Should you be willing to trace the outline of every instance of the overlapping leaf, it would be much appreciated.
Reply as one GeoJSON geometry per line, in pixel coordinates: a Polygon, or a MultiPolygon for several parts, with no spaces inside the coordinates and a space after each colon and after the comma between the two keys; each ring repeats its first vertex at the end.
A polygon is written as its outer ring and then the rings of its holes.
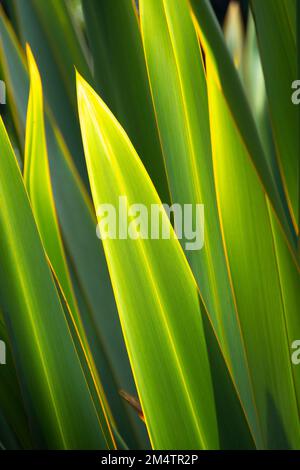
{"type": "MultiPolygon", "coordinates": [[[[166,164],[173,203],[190,204],[195,208],[197,204],[204,203],[205,219],[205,230],[204,245],[186,253],[199,287],[201,295],[206,306],[224,353],[229,363],[254,434],[258,443],[260,440],[257,419],[251,393],[251,386],[248,374],[247,360],[244,349],[230,284],[219,223],[213,176],[206,83],[205,75],[199,46],[186,1],[160,0],[141,0],[140,7],[143,40],[156,113],[166,164]]],[[[195,229],[201,231],[199,226],[195,229]]]]}
{"type": "MultiPolygon", "coordinates": [[[[105,239],[103,242],[127,347],[152,443],[155,448],[218,448],[217,426],[208,359],[196,288],[193,278],[177,240],[171,232],[171,239],[152,240],[139,238],[122,240],[105,239]]],[[[78,105],[87,165],[94,202],[96,210],[100,204],[111,204],[118,208],[119,196],[127,196],[129,205],[138,202],[144,204],[148,211],[152,204],[161,204],[157,194],[129,139],[103,102],[82,78],[78,77],[78,105]]],[[[166,213],[162,212],[162,225],[170,224],[166,213]]],[[[135,224],[131,230],[139,231],[135,224]]]]}
{"type": "Polygon", "coordinates": [[[289,342],[293,334],[299,334],[298,306],[296,296],[293,290],[299,279],[295,265],[280,229],[275,236],[279,238],[277,250],[282,249],[281,253],[276,255],[274,249],[273,234],[267,202],[256,173],[248,159],[241,139],[236,129],[228,107],[216,81],[212,64],[207,59],[209,101],[214,168],[217,194],[224,240],[242,333],[244,338],[256,405],[265,448],[295,448],[299,447],[300,431],[298,413],[299,390],[292,372],[289,342]],[[289,280],[283,283],[283,269],[289,280]],[[287,336],[286,323],[290,324],[287,336]]]}
{"type": "Polygon", "coordinates": [[[250,157],[254,164],[264,188],[267,193],[272,204],[284,229],[292,249],[295,251],[296,247],[296,234],[292,219],[286,199],[282,196],[283,192],[278,182],[268,168],[268,160],[263,148],[256,125],[239,78],[225,44],[223,34],[218,24],[208,0],[189,0],[191,4],[196,27],[206,54],[209,58],[214,67],[216,77],[218,81],[218,85],[221,89],[224,95],[234,119],[236,127],[241,135],[250,157]]]}
{"type": "MultiPolygon", "coordinates": [[[[82,3],[86,21],[87,31],[94,60],[95,78],[95,88],[109,107],[128,134],[145,166],[163,202],[169,203],[169,194],[161,149],[155,119],[147,76],[146,67],[136,9],[133,1],[123,0],[112,2],[105,0],[90,0],[82,3]]],[[[83,75],[88,79],[88,75],[83,75]]]]}
{"type": "MultiPolygon", "coordinates": [[[[72,265],[72,281],[77,283],[76,296],[80,303],[80,310],[83,322],[98,370],[112,410],[120,430],[128,443],[134,447],[138,446],[136,438],[131,430],[133,417],[137,433],[142,435],[143,446],[147,445],[142,426],[132,413],[129,422],[117,390],[122,388],[135,395],[135,389],[122,336],[102,246],[97,239],[95,231],[96,221],[90,202],[70,157],[67,147],[61,135],[49,113],[46,105],[46,129],[49,160],[55,202],[63,237],[67,247],[67,252],[72,265]]],[[[13,32],[3,13],[0,17],[0,41],[6,81],[8,85],[9,101],[11,107],[15,110],[14,120],[20,132],[20,136],[24,135],[26,115],[28,90],[28,81],[27,72],[23,57],[13,32]],[[18,69],[17,75],[13,72],[18,69]]]]}
{"type": "Polygon", "coordinates": [[[44,252],[23,183],[22,178],[2,121],[0,125],[0,143],[1,147],[0,180],[1,212],[0,219],[1,233],[0,254],[2,271],[0,287],[1,295],[1,303],[9,329],[22,390],[35,440],[37,446],[55,448],[98,448],[113,447],[114,443],[104,417],[101,427],[61,305],[44,252]]]}
{"type": "MultiPolygon", "coordinates": [[[[202,303],[200,310],[195,282],[185,258],[164,211],[161,212],[161,225],[171,230],[171,238],[151,240],[139,234],[139,221],[131,214],[130,230],[134,237],[103,240],[123,330],[151,440],[155,448],[215,448],[222,444],[223,448],[254,447],[248,426],[214,333],[202,303]],[[233,414],[237,434],[230,432],[233,414]],[[210,352],[207,356],[206,344],[210,352]],[[220,384],[223,394],[219,393],[220,384]],[[211,378],[208,363],[211,368],[211,378]]],[[[151,210],[154,204],[160,204],[157,194],[126,134],[104,103],[82,78],[78,76],[78,100],[84,146],[95,207],[105,202],[117,207],[121,195],[126,197],[129,205],[140,200],[146,210],[151,210]]]]}
{"type": "Polygon", "coordinates": [[[45,249],[60,283],[82,338],[84,338],[84,334],[79,313],[69,275],[57,218],[52,190],[50,173],[48,160],[46,138],[43,111],[43,105],[42,86],[38,70],[33,56],[29,46],[27,46],[27,54],[31,80],[30,90],[27,113],[27,122],[24,167],[24,180],[30,198],[35,219],[40,232],[45,249]]]}
{"type": "Polygon", "coordinates": [[[86,170],[84,164],[84,159],[80,137],[80,132],[76,115],[76,102],[74,72],[74,65],[88,76],[89,69],[81,49],[79,41],[68,13],[65,2],[54,0],[43,2],[33,0],[27,1],[14,0],[8,5],[16,19],[16,23],[22,44],[29,43],[36,59],[45,87],[45,96],[71,153],[77,168],[82,178],[86,183],[86,170]]]}
{"type": "Polygon", "coordinates": [[[262,1],[252,0],[252,6],[265,79],[274,137],[280,168],[283,173],[283,179],[294,223],[298,225],[299,155],[297,151],[297,145],[299,128],[297,128],[297,107],[292,101],[292,83],[296,80],[297,66],[296,41],[296,0],[266,0],[262,1]],[[274,53],[270,54],[270,47],[271,43],[274,53]]]}

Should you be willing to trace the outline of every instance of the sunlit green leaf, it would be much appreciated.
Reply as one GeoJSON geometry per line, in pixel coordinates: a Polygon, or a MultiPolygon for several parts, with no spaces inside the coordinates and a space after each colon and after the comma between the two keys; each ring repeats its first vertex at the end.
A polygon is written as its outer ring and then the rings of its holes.
{"type": "Polygon", "coordinates": [[[193,9],[194,20],[206,55],[210,60],[214,67],[214,72],[217,78],[219,88],[221,89],[228,104],[238,130],[241,135],[250,157],[257,171],[264,188],[267,193],[291,244],[293,250],[296,246],[296,235],[288,205],[268,167],[267,158],[264,151],[255,122],[248,103],[240,80],[225,44],[222,32],[213,13],[212,8],[208,0],[189,0],[193,9]]]}
{"type": "Polygon", "coordinates": [[[297,107],[292,101],[292,84],[297,78],[296,31],[296,0],[252,0],[252,6],[265,78],[275,143],[291,210],[295,224],[298,224],[299,180],[299,156],[297,149],[299,128],[297,128],[297,107]],[[270,43],[274,52],[270,54],[270,43]]]}
{"type": "MultiPolygon", "coordinates": [[[[57,127],[46,106],[46,129],[47,145],[55,203],[64,241],[67,247],[67,253],[72,266],[72,281],[76,283],[76,296],[80,301],[80,312],[89,343],[112,411],[118,425],[127,443],[133,447],[149,445],[142,422],[129,409],[130,419],[124,409],[124,404],[118,393],[118,389],[124,389],[133,394],[136,392],[121,331],[112,290],[102,246],[96,236],[96,218],[88,196],[77,173],[65,143],[57,127]],[[137,433],[144,444],[138,443],[132,429],[133,424],[137,433]]],[[[0,16],[0,36],[2,48],[1,58],[5,64],[5,76],[10,95],[9,104],[15,108],[14,119],[20,129],[22,136],[26,117],[28,81],[27,73],[21,52],[8,22],[4,15],[0,16]],[[14,70],[18,70],[18,76],[14,75],[14,70]]]]}
{"type": "MultiPolygon", "coordinates": [[[[173,203],[190,204],[195,208],[197,204],[204,203],[204,246],[195,246],[193,250],[186,250],[186,255],[198,284],[201,296],[206,306],[224,354],[228,361],[253,432],[258,442],[260,441],[259,430],[252,397],[246,358],[235,307],[222,240],[213,177],[207,96],[206,81],[198,42],[186,1],[176,2],[172,0],[141,0],[140,4],[142,29],[145,51],[159,129],[166,162],[167,173],[170,184],[173,203]]],[[[198,223],[196,229],[199,233],[202,228],[198,223]]],[[[183,237],[183,248],[188,240],[183,237]]]]}
{"type": "Polygon", "coordinates": [[[0,256],[2,271],[0,286],[1,303],[10,334],[24,398],[36,444],[41,447],[60,448],[98,448],[113,447],[113,442],[108,426],[101,428],[72,339],[44,252],[33,217],[30,206],[20,173],[2,121],[0,121],[0,142],[2,157],[0,167],[0,194],[1,200],[0,223],[0,256]]]}
{"type": "Polygon", "coordinates": [[[145,166],[163,202],[169,202],[169,194],[163,160],[147,76],[146,67],[136,9],[132,0],[119,0],[115,2],[104,0],[89,0],[82,3],[87,25],[87,30],[94,59],[95,79],[95,88],[109,107],[128,134],[145,166]]]}
{"type": "MultiPolygon", "coordinates": [[[[171,238],[152,240],[139,238],[122,240],[106,239],[103,242],[127,347],[152,444],[156,448],[215,448],[219,447],[214,401],[205,340],[195,284],[179,243],[171,232],[171,238]]],[[[157,194],[128,137],[103,102],[82,78],[78,77],[78,105],[87,164],[93,197],[96,210],[101,203],[108,203],[118,208],[119,196],[126,196],[129,204],[140,202],[149,210],[152,204],[161,204],[157,194]]],[[[162,212],[162,225],[170,224],[167,215],[162,212]]],[[[138,230],[134,224],[132,230],[138,230]]]]}
{"type": "Polygon", "coordinates": [[[292,372],[289,340],[286,329],[287,318],[295,318],[297,307],[295,296],[289,292],[284,291],[289,297],[290,304],[286,312],[282,302],[281,287],[267,202],[256,173],[248,159],[247,154],[214,75],[213,65],[207,60],[209,103],[210,110],[213,159],[217,194],[225,245],[240,324],[245,343],[254,396],[265,448],[298,448],[300,440],[299,412],[297,403],[298,399],[292,372]]]}

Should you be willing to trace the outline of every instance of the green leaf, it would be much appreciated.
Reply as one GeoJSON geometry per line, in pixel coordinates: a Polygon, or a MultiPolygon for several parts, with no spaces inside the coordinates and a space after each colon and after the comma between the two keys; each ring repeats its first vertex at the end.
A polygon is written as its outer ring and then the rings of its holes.
{"type": "Polygon", "coordinates": [[[68,318],[70,309],[71,318],[69,322],[75,321],[73,337],[74,341],[79,334],[77,352],[82,346],[86,354],[82,354],[81,365],[86,364],[86,377],[91,375],[90,382],[90,390],[95,390],[95,395],[106,408],[107,413],[110,414],[102,388],[91,353],[75,298],[67,266],[66,259],[60,234],[52,190],[48,160],[43,111],[43,99],[41,82],[37,66],[29,46],[27,52],[31,83],[27,114],[26,142],[25,149],[24,174],[25,183],[31,202],[33,212],[42,240],[46,252],[66,300],[68,318]]]}
{"type": "Polygon", "coordinates": [[[292,84],[297,78],[296,29],[296,0],[252,0],[252,6],[265,79],[274,137],[276,148],[291,212],[296,227],[298,223],[299,184],[299,155],[297,151],[298,134],[297,121],[297,107],[292,101],[292,84]],[[272,44],[273,53],[270,53],[270,44],[272,44]]]}
{"type": "MultiPolygon", "coordinates": [[[[176,237],[171,230],[171,238],[154,240],[144,239],[103,239],[104,247],[126,343],[149,433],[153,447],[161,449],[219,448],[216,417],[211,378],[203,328],[199,307],[196,286],[192,275],[176,237]]],[[[78,76],[78,106],[86,158],[94,203],[96,211],[101,203],[108,203],[117,208],[122,195],[128,197],[128,204],[143,203],[149,211],[151,204],[161,204],[156,191],[126,134],[104,103],[82,78],[78,76]]],[[[170,227],[166,212],[162,212],[162,225],[170,227]]],[[[138,229],[133,221],[133,232],[138,229]]]]}
{"type": "MultiPolygon", "coordinates": [[[[186,256],[191,266],[203,300],[214,327],[223,352],[229,364],[242,402],[250,422],[252,431],[258,444],[260,440],[258,425],[251,390],[247,362],[231,289],[219,222],[213,176],[206,82],[199,46],[186,1],[175,2],[171,0],[141,0],[140,5],[141,21],[145,52],[156,113],[166,164],[173,203],[190,204],[195,208],[197,204],[203,203],[205,212],[205,227],[204,246],[194,250],[186,251],[186,256]]],[[[183,246],[188,241],[184,237],[183,246]]]]}
{"type": "Polygon", "coordinates": [[[0,41],[1,55],[0,53],[1,66],[3,69],[7,92],[8,102],[18,134],[19,140],[21,143],[21,149],[24,145],[25,127],[27,103],[29,88],[29,81],[26,75],[27,74],[25,60],[15,36],[14,32],[3,11],[2,7],[0,5],[0,41]]]}
{"type": "Polygon", "coordinates": [[[0,144],[3,157],[0,164],[0,192],[1,202],[0,225],[0,257],[2,272],[0,286],[1,302],[9,330],[18,372],[34,438],[37,446],[51,448],[105,448],[114,446],[110,431],[104,417],[101,427],[81,366],[50,271],[33,217],[20,172],[2,121],[0,121],[0,144]]]}
{"type": "Polygon", "coordinates": [[[148,441],[144,431],[144,425],[131,412],[131,418],[128,422],[128,414],[124,409],[124,405],[118,393],[118,389],[127,389],[132,395],[136,392],[121,329],[102,245],[96,237],[96,218],[88,196],[77,173],[62,137],[53,123],[49,119],[46,125],[48,150],[55,201],[64,241],[71,267],[73,285],[76,284],[76,296],[79,303],[82,320],[88,339],[90,347],[114,417],[121,433],[127,444],[134,448],[141,445],[134,434],[138,434],[143,443],[143,447],[147,446],[148,441]],[[138,429],[132,432],[131,425],[138,429]]]}
{"type": "Polygon", "coordinates": [[[13,0],[13,6],[18,25],[19,35],[23,46],[28,42],[35,56],[45,89],[45,97],[68,146],[81,177],[87,184],[87,179],[79,127],[76,111],[76,91],[74,75],[74,64],[88,76],[88,68],[81,50],[64,2],[53,0],[43,2],[32,0],[25,1],[19,0],[13,0]]]}
{"type": "Polygon", "coordinates": [[[58,69],[66,90],[73,105],[76,105],[76,96],[74,93],[74,65],[83,73],[91,79],[90,69],[88,63],[88,52],[84,50],[84,43],[79,31],[75,27],[74,23],[71,18],[67,5],[67,2],[59,0],[47,0],[46,3],[39,0],[30,0],[33,9],[36,13],[36,18],[45,34],[46,39],[58,69]]]}
{"type": "MultiPolygon", "coordinates": [[[[105,0],[89,0],[82,3],[84,13],[86,18],[87,32],[94,61],[95,79],[95,89],[101,96],[128,134],[145,166],[159,194],[162,201],[168,203],[170,199],[160,143],[152,104],[137,15],[133,0],[119,0],[115,2],[109,2],[105,0]]],[[[84,75],[88,81],[88,76],[84,75]]]]}
{"type": "MultiPolygon", "coordinates": [[[[287,334],[290,347],[291,348],[292,343],[300,337],[300,318],[299,314],[300,296],[299,284],[300,276],[295,259],[293,259],[287,247],[278,222],[271,209],[269,206],[269,212],[273,237],[277,266],[279,277],[283,306],[285,314],[287,334]]],[[[300,409],[300,370],[293,364],[292,369],[298,403],[298,409],[300,409]]],[[[294,350],[291,349],[291,355],[294,350]]]]}
{"type": "Polygon", "coordinates": [[[27,54],[30,76],[30,90],[27,113],[27,120],[24,165],[24,177],[25,185],[29,195],[35,220],[37,225],[47,254],[57,276],[82,338],[84,338],[84,334],[80,317],[69,275],[58,223],[52,190],[50,172],[48,161],[46,138],[44,120],[42,85],[38,69],[36,63],[29,46],[27,46],[27,54]]]}
{"type": "Polygon", "coordinates": [[[277,177],[278,169],[278,165],[275,152],[275,147],[273,141],[266,93],[265,82],[258,47],[253,17],[250,11],[249,13],[247,25],[247,30],[243,60],[242,80],[247,98],[255,119],[260,137],[263,145],[268,162],[270,172],[274,172],[274,179],[276,180],[278,188],[283,189],[280,175],[277,177]]]}
{"type": "Polygon", "coordinates": [[[207,58],[208,89],[214,169],[217,195],[225,246],[241,329],[244,338],[250,374],[252,378],[253,391],[263,438],[263,447],[268,448],[299,448],[300,432],[297,399],[297,393],[291,367],[290,346],[286,328],[287,317],[295,318],[297,306],[292,295],[290,299],[291,304],[286,312],[283,303],[277,261],[274,250],[273,234],[270,221],[269,210],[265,194],[261,186],[256,173],[249,160],[241,138],[236,128],[229,110],[215,78],[214,67],[207,58]]]}
{"type": "Polygon", "coordinates": [[[0,408],[0,450],[18,450],[21,448],[20,447],[17,436],[14,433],[8,424],[0,408]]]}
{"type": "Polygon", "coordinates": [[[260,139],[259,134],[239,77],[236,71],[228,50],[224,41],[224,37],[215,17],[211,6],[207,0],[189,0],[192,6],[195,23],[205,54],[213,64],[215,76],[218,77],[218,85],[222,92],[227,102],[237,128],[242,137],[244,144],[257,172],[265,190],[273,206],[284,229],[292,249],[295,250],[296,242],[296,235],[288,205],[285,198],[283,198],[278,185],[268,167],[268,162],[260,139]]]}
{"type": "MultiPolygon", "coordinates": [[[[96,237],[96,217],[89,198],[77,172],[65,143],[46,105],[45,120],[47,147],[55,204],[72,276],[72,283],[76,285],[76,297],[80,304],[80,312],[91,350],[116,423],[126,442],[131,448],[148,447],[149,443],[144,425],[132,410],[126,410],[117,390],[124,389],[135,396],[136,391],[121,330],[102,245],[96,237]]],[[[2,50],[1,58],[5,64],[5,77],[9,92],[9,105],[15,109],[14,120],[24,135],[28,91],[28,79],[22,53],[5,16],[0,14],[0,43],[2,50]],[[18,70],[18,77],[14,75],[14,70],[18,70]]]]}

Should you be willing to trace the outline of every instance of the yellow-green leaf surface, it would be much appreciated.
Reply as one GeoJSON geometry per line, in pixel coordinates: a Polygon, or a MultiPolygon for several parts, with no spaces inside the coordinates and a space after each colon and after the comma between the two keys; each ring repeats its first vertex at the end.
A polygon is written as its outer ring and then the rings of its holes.
{"type": "Polygon", "coordinates": [[[82,338],[84,338],[82,326],[68,271],[59,229],[52,191],[51,181],[48,160],[46,138],[43,113],[43,101],[42,86],[37,66],[29,46],[27,46],[27,53],[30,77],[30,91],[28,103],[24,166],[24,181],[30,198],[35,219],[40,232],[45,249],[60,283],[82,338]]]}
{"type": "MultiPolygon", "coordinates": [[[[252,164],[248,159],[246,151],[216,79],[213,66],[207,59],[209,108],[210,112],[213,158],[217,195],[225,246],[241,329],[245,342],[250,373],[253,380],[253,390],[263,438],[263,446],[267,448],[299,448],[300,442],[299,410],[297,404],[298,396],[291,365],[289,337],[287,334],[286,323],[295,324],[295,315],[297,311],[295,295],[285,287],[283,292],[278,269],[278,261],[275,254],[272,228],[266,198],[252,164]],[[290,300],[285,299],[283,305],[283,295],[290,300]]],[[[281,270],[285,269],[285,263],[290,267],[290,261],[280,258],[281,270]]],[[[289,257],[291,252],[286,248],[289,257]]],[[[294,329],[295,334],[300,330],[294,329]]]]}
{"type": "Polygon", "coordinates": [[[49,155],[51,151],[51,172],[56,204],[65,244],[71,264],[72,274],[72,280],[79,306],[80,313],[92,354],[112,412],[118,428],[127,444],[133,448],[148,446],[148,441],[144,430],[145,426],[134,413],[127,414],[126,407],[118,392],[122,388],[135,395],[136,391],[122,334],[102,244],[96,236],[96,217],[88,197],[69,156],[67,149],[57,129],[53,129],[48,121],[49,155]],[[137,434],[142,434],[143,444],[137,442],[137,434]],[[134,432],[132,425],[136,428],[134,432]]]}
{"type": "Polygon", "coordinates": [[[44,122],[42,86],[37,66],[29,46],[27,52],[31,82],[27,114],[26,142],[25,146],[24,179],[29,194],[36,223],[40,232],[41,238],[47,254],[56,275],[72,317],[76,325],[73,337],[78,334],[80,338],[78,352],[83,347],[86,355],[81,355],[81,364],[87,362],[86,366],[87,372],[86,376],[92,390],[96,387],[100,401],[108,410],[106,401],[90,350],[72,287],[59,229],[53,197],[48,160],[44,122]],[[90,366],[95,382],[94,383],[87,367],[90,366]]]}
{"type": "Polygon", "coordinates": [[[259,134],[239,77],[232,61],[228,50],[224,41],[224,37],[210,4],[209,0],[189,0],[191,5],[196,28],[206,55],[209,59],[214,67],[214,73],[217,78],[219,86],[228,104],[238,130],[241,135],[249,156],[254,164],[264,188],[267,193],[287,236],[292,248],[295,252],[296,246],[296,234],[292,219],[287,202],[281,191],[281,187],[283,183],[279,186],[268,166],[268,163],[259,134]]]}
{"type": "Polygon", "coordinates": [[[287,195],[295,224],[298,225],[299,181],[299,155],[297,151],[299,129],[297,125],[297,106],[293,103],[291,98],[293,93],[292,84],[297,78],[297,62],[296,39],[296,0],[252,0],[251,4],[254,17],[265,79],[274,138],[287,195]],[[273,53],[269,53],[271,44],[273,53]]]}
{"type": "MultiPolygon", "coordinates": [[[[76,296],[80,303],[80,313],[88,339],[108,401],[119,429],[128,444],[133,448],[140,446],[145,447],[149,445],[144,426],[134,412],[130,412],[131,417],[129,421],[123,402],[118,393],[118,389],[125,389],[134,396],[136,392],[120,325],[102,246],[95,234],[96,217],[89,197],[77,173],[66,145],[54,121],[50,116],[49,109],[45,106],[45,122],[47,146],[54,197],[62,234],[72,268],[72,282],[76,284],[76,296]],[[132,435],[132,420],[137,432],[142,438],[142,442],[137,443],[136,437],[132,435]]],[[[4,14],[0,10],[0,42],[1,52],[0,56],[9,97],[9,105],[14,111],[13,116],[22,143],[25,125],[28,95],[28,77],[23,55],[10,24],[4,14]]]]}
{"type": "Polygon", "coordinates": [[[141,0],[140,7],[142,32],[149,76],[170,186],[173,203],[190,204],[195,208],[196,204],[204,203],[204,246],[200,249],[185,252],[198,284],[201,295],[216,332],[224,354],[229,364],[256,440],[259,445],[260,435],[252,395],[247,363],[230,284],[220,228],[213,177],[207,95],[205,75],[196,34],[186,0],[177,1],[171,0],[141,0]]]}
{"type": "Polygon", "coordinates": [[[0,126],[0,143],[1,149],[0,172],[0,198],[1,202],[0,221],[0,259],[2,268],[0,285],[1,303],[8,327],[24,399],[36,445],[41,447],[58,448],[105,448],[114,446],[108,426],[101,427],[65,317],[37,229],[20,172],[2,120],[0,126]]]}
{"type": "MultiPolygon", "coordinates": [[[[128,351],[153,448],[167,449],[190,448],[218,448],[219,444],[211,378],[202,322],[195,282],[178,242],[171,231],[171,238],[153,240],[139,238],[137,222],[133,219],[133,233],[137,234],[137,239],[104,239],[103,242],[123,330],[128,351]]],[[[141,203],[150,211],[151,204],[161,204],[157,194],[128,137],[104,103],[82,78],[77,76],[79,114],[90,182],[96,212],[100,204],[108,203],[118,208],[119,196],[127,196],[128,204],[141,203]]],[[[163,211],[162,225],[169,227],[169,220],[163,211]]]]}

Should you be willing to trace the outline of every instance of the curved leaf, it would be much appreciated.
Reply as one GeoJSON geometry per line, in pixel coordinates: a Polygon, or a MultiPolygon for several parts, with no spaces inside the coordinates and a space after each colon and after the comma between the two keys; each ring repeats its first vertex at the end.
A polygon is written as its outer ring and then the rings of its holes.
{"type": "Polygon", "coordinates": [[[200,39],[205,51],[206,56],[210,61],[214,68],[214,73],[217,78],[218,84],[228,104],[238,131],[241,135],[249,155],[254,165],[265,190],[284,229],[292,249],[295,251],[296,243],[296,234],[295,230],[286,199],[283,197],[279,187],[268,167],[268,162],[258,132],[257,127],[252,114],[248,103],[239,77],[235,69],[221,31],[208,0],[189,0],[192,7],[196,27],[199,33],[200,39]]]}
{"type": "MultiPolygon", "coordinates": [[[[239,394],[257,442],[261,442],[255,409],[253,401],[246,357],[232,293],[220,228],[213,176],[206,81],[199,45],[186,0],[140,0],[140,7],[142,32],[149,75],[162,145],[163,147],[173,203],[191,204],[193,208],[198,204],[203,203],[205,212],[204,235],[204,247],[185,252],[199,287],[200,293],[214,327],[224,355],[229,363],[239,394]]],[[[187,240],[183,237],[183,247],[187,240]]]]}
{"type": "Polygon", "coordinates": [[[144,164],[158,192],[162,201],[168,203],[170,199],[163,159],[151,98],[138,20],[133,0],[119,0],[115,2],[104,0],[90,0],[82,2],[90,45],[94,60],[95,80],[95,89],[107,104],[126,131],[144,164]]]}
{"type": "Polygon", "coordinates": [[[1,303],[9,329],[15,357],[31,425],[37,446],[51,448],[103,448],[115,446],[108,427],[101,428],[81,366],[49,268],[33,217],[20,172],[11,147],[2,121],[0,121],[0,143],[2,155],[0,166],[0,196],[1,200],[0,223],[0,257],[2,272],[0,285],[1,303]]]}
{"type": "MultiPolygon", "coordinates": [[[[77,173],[66,145],[46,104],[45,109],[45,120],[47,147],[55,203],[68,258],[71,264],[72,283],[76,285],[76,297],[80,304],[80,311],[91,349],[111,408],[119,430],[130,447],[148,447],[149,443],[144,426],[132,412],[129,418],[117,390],[124,389],[133,394],[136,392],[120,325],[102,246],[96,236],[96,217],[89,197],[77,173]]],[[[20,136],[24,134],[28,93],[28,81],[27,72],[22,53],[9,23],[3,13],[0,12],[0,32],[1,60],[4,64],[5,76],[9,93],[9,105],[15,110],[14,121],[20,130],[20,136]]]]}
{"type": "Polygon", "coordinates": [[[210,111],[213,158],[217,196],[225,245],[241,328],[244,339],[257,409],[265,448],[299,448],[300,431],[296,388],[292,372],[289,343],[286,328],[287,318],[294,318],[297,307],[292,295],[288,312],[285,311],[282,299],[281,287],[267,202],[256,173],[249,160],[241,139],[237,131],[229,110],[215,78],[213,65],[207,60],[208,82],[208,91],[210,111]]]}
{"type": "MultiPolygon", "coordinates": [[[[153,448],[165,449],[190,448],[215,448],[219,447],[211,378],[204,334],[194,279],[175,235],[171,231],[171,238],[154,240],[137,238],[124,240],[104,239],[103,242],[126,343],[153,448]]],[[[95,208],[106,202],[118,208],[119,196],[127,196],[129,204],[142,202],[149,211],[151,204],[161,204],[157,194],[128,137],[103,102],[79,75],[77,79],[79,113],[87,164],[95,208]]],[[[170,223],[165,212],[162,212],[162,224],[168,227],[170,223]]]]}
{"type": "Polygon", "coordinates": [[[291,213],[296,227],[298,223],[299,175],[299,155],[297,151],[297,147],[299,128],[297,128],[297,107],[292,101],[292,84],[297,77],[296,28],[296,0],[266,0],[262,1],[252,0],[252,6],[265,79],[274,138],[278,157],[285,184],[286,193],[289,200],[291,213]],[[274,53],[270,53],[270,45],[271,43],[274,53]]]}

